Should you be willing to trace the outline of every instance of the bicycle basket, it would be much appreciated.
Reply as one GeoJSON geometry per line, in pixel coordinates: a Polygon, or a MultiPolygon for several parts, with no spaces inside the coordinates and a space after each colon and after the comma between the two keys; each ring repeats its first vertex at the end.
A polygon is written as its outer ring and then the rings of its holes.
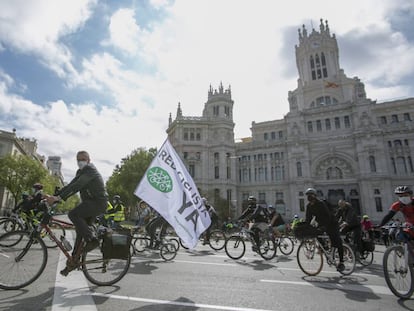
{"type": "Polygon", "coordinates": [[[103,239],[102,250],[104,259],[128,259],[130,252],[130,246],[132,237],[129,230],[108,230],[104,235],[103,239]]]}
{"type": "Polygon", "coordinates": [[[318,236],[318,234],[320,234],[319,230],[308,223],[306,222],[300,222],[295,225],[294,228],[293,232],[295,237],[298,239],[303,239],[314,238],[318,236]]]}
{"type": "Polygon", "coordinates": [[[364,251],[373,252],[375,249],[375,244],[373,240],[371,239],[363,239],[362,242],[362,246],[364,251]]]}

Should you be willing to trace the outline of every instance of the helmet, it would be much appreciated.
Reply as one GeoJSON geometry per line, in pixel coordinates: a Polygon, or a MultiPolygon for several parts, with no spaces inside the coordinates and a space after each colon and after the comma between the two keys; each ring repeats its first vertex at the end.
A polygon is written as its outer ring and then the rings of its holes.
{"type": "Polygon", "coordinates": [[[248,202],[256,202],[256,198],[253,196],[249,196],[248,198],[248,202]]]}
{"type": "Polygon", "coordinates": [[[268,209],[274,210],[276,208],[272,205],[268,205],[268,209]]]}
{"type": "Polygon", "coordinates": [[[206,204],[207,203],[207,199],[204,197],[202,197],[203,204],[206,204]]]}
{"type": "Polygon", "coordinates": [[[298,219],[299,217],[296,213],[294,216],[295,219],[298,219]]]}
{"type": "Polygon", "coordinates": [[[369,219],[369,216],[367,215],[363,215],[363,219],[369,219]]]}
{"type": "Polygon", "coordinates": [[[399,186],[395,188],[394,193],[398,195],[399,194],[404,194],[406,193],[413,194],[413,192],[411,188],[407,186],[399,186]]]}
{"type": "Polygon", "coordinates": [[[120,201],[121,199],[120,195],[114,195],[113,200],[116,201],[120,201]]]}
{"type": "Polygon", "coordinates": [[[316,189],[312,188],[308,188],[305,192],[306,195],[312,194],[317,195],[317,193],[316,189]]]}
{"type": "Polygon", "coordinates": [[[43,189],[43,185],[39,183],[35,183],[32,187],[37,190],[42,190],[43,189]]]}

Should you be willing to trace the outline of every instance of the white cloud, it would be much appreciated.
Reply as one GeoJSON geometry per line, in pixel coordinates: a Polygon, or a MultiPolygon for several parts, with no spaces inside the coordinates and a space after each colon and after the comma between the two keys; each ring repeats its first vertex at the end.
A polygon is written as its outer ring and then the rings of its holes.
{"type": "Polygon", "coordinates": [[[15,49],[23,53],[36,55],[37,59],[57,73],[76,92],[78,88],[95,90],[107,96],[108,103],[79,101],[72,103],[62,97],[43,107],[12,92],[16,86],[11,76],[0,72],[0,112],[15,116],[19,135],[38,138],[40,151],[47,155],[62,155],[65,178],[73,175],[76,168],[75,157],[76,151],[86,148],[107,179],[121,159],[138,147],[159,147],[165,138],[169,112],[174,118],[179,101],[185,115],[201,115],[210,83],[216,89],[221,80],[225,88],[231,84],[237,137],[249,136],[251,123],[282,118],[288,111],[287,92],[295,89],[297,77],[294,44],[298,44],[297,31],[294,38],[284,36],[305,23],[307,30],[319,29],[319,18],[327,19],[332,33],[336,33],[340,50],[340,63],[348,77],[359,76],[366,85],[367,96],[374,99],[391,98],[411,95],[408,86],[399,85],[402,79],[412,75],[414,61],[413,44],[390,26],[388,14],[404,2],[399,1],[353,0],[342,2],[316,0],[311,2],[292,0],[281,5],[276,1],[223,1],[219,0],[197,1],[177,1],[171,4],[166,0],[152,0],[151,4],[158,10],[167,9],[166,19],[147,21],[130,7],[117,8],[113,13],[108,8],[107,33],[99,36],[105,39],[92,55],[80,55],[81,61],[75,63],[73,46],[67,46],[62,43],[64,36],[77,33],[92,15],[98,1],[39,1],[35,2],[15,1],[0,3],[0,49],[15,49]]]}
{"type": "Polygon", "coordinates": [[[133,9],[120,9],[112,15],[109,25],[109,30],[110,38],[108,44],[111,44],[125,52],[129,54],[136,54],[138,49],[141,36],[145,35],[136,22],[134,17],[135,13],[133,9]]]}

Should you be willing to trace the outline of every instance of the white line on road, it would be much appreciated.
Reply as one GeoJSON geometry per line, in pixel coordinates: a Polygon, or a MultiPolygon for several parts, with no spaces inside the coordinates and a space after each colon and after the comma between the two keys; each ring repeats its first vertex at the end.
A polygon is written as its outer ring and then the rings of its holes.
{"type": "Polygon", "coordinates": [[[269,280],[264,279],[259,281],[264,282],[273,283],[286,284],[295,285],[310,286],[323,288],[334,289],[349,291],[354,291],[372,293],[384,295],[393,295],[390,290],[386,287],[382,286],[370,285],[361,285],[347,284],[320,282],[307,282],[291,281],[269,280]]]}
{"type": "MultiPolygon", "coordinates": [[[[87,282],[82,272],[77,270],[73,271],[66,277],[62,276],[59,272],[66,266],[66,256],[60,251],[57,269],[54,294],[52,307],[52,311],[61,311],[65,310],[78,311],[97,311],[94,300],[93,299],[87,282]]],[[[66,238],[74,245],[72,230],[67,230],[66,238]]]]}
{"type": "Polygon", "coordinates": [[[188,302],[173,301],[153,299],[141,298],[126,296],[114,295],[99,293],[94,293],[91,295],[98,296],[113,299],[118,299],[125,300],[142,302],[147,303],[160,304],[164,304],[180,306],[192,307],[212,309],[218,310],[239,311],[271,311],[273,310],[258,309],[248,308],[236,307],[226,306],[212,305],[196,303],[188,302]]]}

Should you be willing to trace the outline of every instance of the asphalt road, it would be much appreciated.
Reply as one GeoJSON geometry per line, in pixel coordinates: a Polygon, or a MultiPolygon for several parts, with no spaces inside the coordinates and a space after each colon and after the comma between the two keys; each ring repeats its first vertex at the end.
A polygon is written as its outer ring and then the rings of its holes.
{"type": "Polygon", "coordinates": [[[109,287],[97,287],[87,282],[80,271],[75,271],[63,278],[58,272],[64,267],[65,261],[56,248],[50,250],[47,268],[41,277],[31,285],[23,289],[10,291],[0,290],[0,310],[33,311],[37,310],[60,311],[111,311],[115,310],[148,311],[178,310],[183,311],[229,310],[242,311],[297,310],[414,310],[414,299],[403,301],[392,295],[384,282],[381,264],[384,246],[377,246],[374,263],[370,266],[362,269],[360,265],[351,276],[342,276],[326,264],[321,274],[315,277],[306,277],[297,265],[295,252],[289,256],[281,255],[267,262],[249,249],[241,260],[235,261],[228,258],[223,250],[217,252],[199,243],[195,250],[189,251],[181,249],[173,262],[164,262],[156,251],[146,252],[138,257],[134,257],[129,272],[119,283],[109,287]]]}

